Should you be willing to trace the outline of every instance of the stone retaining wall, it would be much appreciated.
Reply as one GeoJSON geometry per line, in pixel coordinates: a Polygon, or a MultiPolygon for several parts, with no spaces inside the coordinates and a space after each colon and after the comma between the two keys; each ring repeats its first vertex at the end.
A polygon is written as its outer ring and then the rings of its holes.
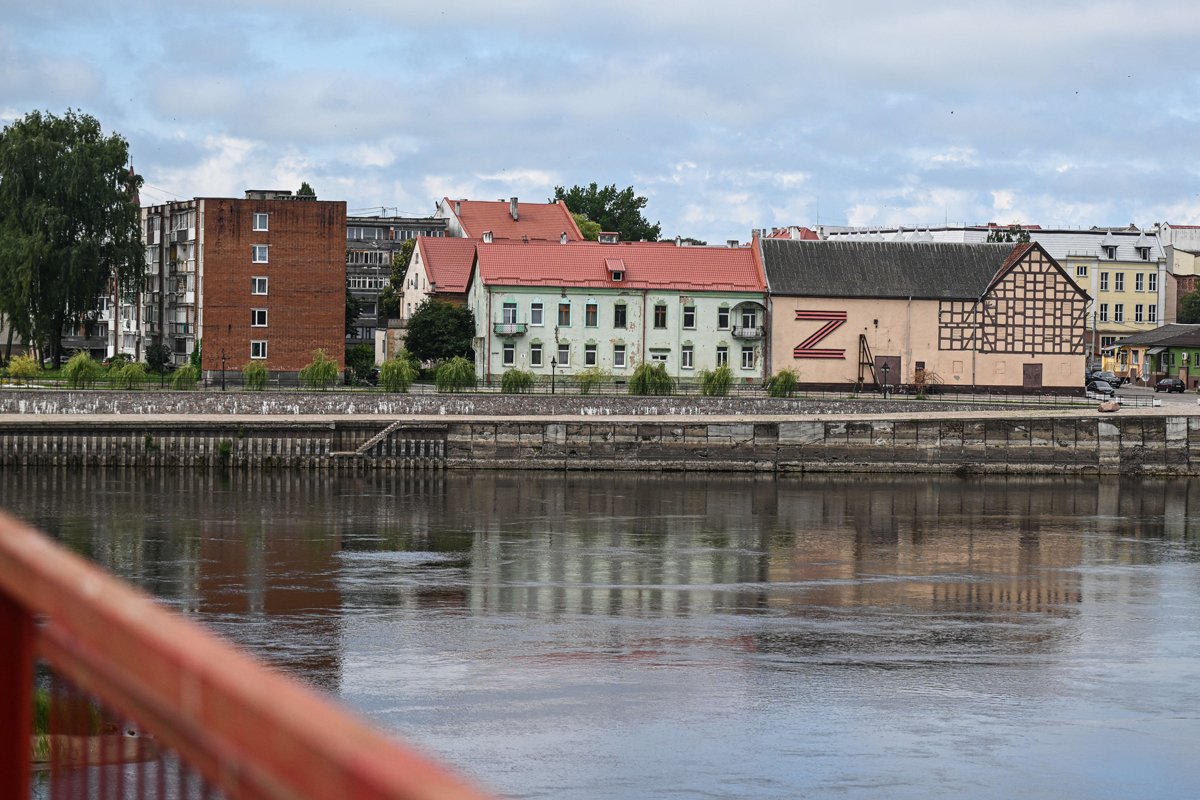
{"type": "Polygon", "coordinates": [[[858,420],[830,421],[653,421],[453,419],[440,423],[379,420],[207,422],[177,423],[171,420],[97,422],[71,419],[11,421],[0,423],[0,466],[15,467],[30,465],[326,468],[343,469],[443,469],[719,471],[803,471],[1175,474],[1200,474],[1200,416],[1129,416],[1094,417],[858,420]]]}

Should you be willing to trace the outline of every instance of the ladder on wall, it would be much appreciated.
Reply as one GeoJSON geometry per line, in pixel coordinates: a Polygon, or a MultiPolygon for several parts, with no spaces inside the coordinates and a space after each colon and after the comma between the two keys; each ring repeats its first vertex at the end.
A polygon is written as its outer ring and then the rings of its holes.
{"type": "Polygon", "coordinates": [[[857,382],[859,387],[863,386],[866,377],[869,372],[871,384],[878,385],[878,379],[876,374],[874,362],[867,339],[866,334],[859,334],[859,356],[858,377],[857,382]]]}

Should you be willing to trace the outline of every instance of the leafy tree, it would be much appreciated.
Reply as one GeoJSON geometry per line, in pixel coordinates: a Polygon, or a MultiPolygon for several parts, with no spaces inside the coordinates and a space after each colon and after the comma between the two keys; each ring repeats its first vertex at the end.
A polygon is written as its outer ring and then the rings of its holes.
{"type": "Polygon", "coordinates": [[[88,354],[84,352],[77,352],[68,362],[62,370],[70,388],[81,389],[93,387],[102,369],[100,365],[88,354]]]}
{"type": "Polygon", "coordinates": [[[8,376],[13,379],[27,383],[39,374],[41,370],[39,363],[32,357],[27,355],[18,355],[11,358],[8,367],[8,376]]]}
{"type": "Polygon", "coordinates": [[[399,317],[401,311],[400,304],[403,291],[403,285],[416,243],[416,239],[405,239],[400,247],[393,255],[391,273],[388,285],[384,288],[379,296],[378,305],[379,317],[381,321],[389,317],[399,317]]]}
{"type": "Polygon", "coordinates": [[[1030,234],[1020,224],[1014,224],[1005,229],[995,228],[990,231],[987,237],[987,242],[992,243],[1026,243],[1030,242],[1030,234]]]}
{"type": "Polygon", "coordinates": [[[201,363],[202,351],[202,340],[197,340],[193,351],[189,357],[189,363],[200,369],[202,365],[201,363]]]}
{"type": "Polygon", "coordinates": [[[474,316],[470,309],[433,298],[428,298],[414,312],[408,323],[406,339],[406,346],[410,353],[420,361],[442,361],[456,357],[462,357],[472,362],[474,358],[472,345],[475,329],[474,316]]]}
{"type": "Polygon", "coordinates": [[[172,360],[172,354],[170,349],[160,341],[155,341],[146,347],[146,361],[151,371],[157,374],[163,374],[172,360]]]}
{"type": "Polygon", "coordinates": [[[675,388],[675,382],[667,372],[665,364],[644,362],[635,369],[629,383],[629,393],[633,395],[672,395],[675,388]]]}
{"type": "Polygon", "coordinates": [[[242,379],[244,388],[251,391],[261,391],[266,387],[268,376],[267,367],[260,361],[250,361],[242,369],[242,379]]]}
{"type": "Polygon", "coordinates": [[[785,398],[793,395],[798,385],[798,376],[795,370],[784,368],[767,379],[766,384],[768,395],[774,398],[785,398]]]}
{"type": "Polygon", "coordinates": [[[313,360],[300,370],[298,378],[301,384],[309,388],[325,390],[336,381],[338,369],[337,363],[327,355],[323,349],[315,349],[313,353],[313,360]]]}
{"type": "Polygon", "coordinates": [[[662,227],[657,223],[651,225],[643,215],[642,210],[648,202],[646,198],[636,195],[632,186],[620,191],[615,185],[601,187],[595,181],[585,188],[577,185],[567,189],[558,185],[550,202],[563,200],[572,212],[581,214],[600,225],[600,231],[618,231],[623,241],[658,241],[662,227]]]}
{"type": "Polygon", "coordinates": [[[299,197],[315,197],[316,193],[307,181],[303,181],[296,194],[299,197]]]}
{"type": "Polygon", "coordinates": [[[361,344],[346,349],[346,365],[347,383],[360,384],[365,384],[375,368],[375,358],[373,345],[361,344]]]}
{"type": "Polygon", "coordinates": [[[1200,288],[1183,296],[1180,300],[1180,309],[1178,319],[1179,323],[1194,324],[1200,323],[1200,288]]]}
{"type": "Polygon", "coordinates": [[[701,393],[706,396],[726,396],[733,381],[733,374],[731,369],[726,363],[713,370],[705,370],[700,373],[701,393]]]}
{"type": "Polygon", "coordinates": [[[172,378],[172,388],[178,390],[191,390],[195,388],[199,380],[200,372],[197,368],[190,364],[185,364],[178,368],[175,372],[172,378]]]}
{"type": "Polygon", "coordinates": [[[124,291],[138,289],[143,271],[144,253],[136,192],[143,180],[129,169],[128,143],[118,134],[104,135],[96,118],[69,110],[63,117],[35,111],[0,130],[0,307],[16,334],[28,343],[46,344],[57,364],[62,354],[62,331],[67,324],[82,325],[96,306],[98,297],[108,292],[116,279],[124,291]]]}
{"type": "Polygon", "coordinates": [[[708,242],[691,237],[680,237],[680,244],[684,244],[692,246],[706,246],[708,242]]]}
{"type": "Polygon", "coordinates": [[[385,361],[380,369],[380,383],[383,389],[388,392],[407,392],[419,372],[417,365],[407,350],[402,350],[392,358],[385,361]]]}
{"type": "Polygon", "coordinates": [[[601,386],[611,378],[608,372],[599,367],[592,367],[581,370],[576,376],[576,382],[581,394],[587,395],[601,386]]]}
{"type": "Polygon", "coordinates": [[[362,309],[362,302],[347,287],[345,291],[345,316],[344,321],[345,331],[345,335],[350,336],[355,326],[355,323],[362,309]]]}
{"type": "Polygon", "coordinates": [[[438,367],[435,373],[435,386],[438,392],[458,392],[475,386],[476,382],[475,368],[473,362],[461,356],[455,356],[438,367]]]}
{"type": "Polygon", "coordinates": [[[533,372],[528,370],[514,369],[509,369],[503,373],[501,384],[501,391],[508,394],[521,393],[528,393],[534,384],[535,380],[535,376],[533,372]]]}
{"type": "Polygon", "coordinates": [[[597,241],[600,233],[602,229],[600,224],[591,220],[584,214],[572,212],[572,216],[580,230],[584,240],[597,241]]]}
{"type": "Polygon", "coordinates": [[[115,375],[118,385],[126,389],[133,389],[144,383],[147,378],[147,372],[145,364],[141,362],[130,362],[125,364],[116,371],[115,375]]]}

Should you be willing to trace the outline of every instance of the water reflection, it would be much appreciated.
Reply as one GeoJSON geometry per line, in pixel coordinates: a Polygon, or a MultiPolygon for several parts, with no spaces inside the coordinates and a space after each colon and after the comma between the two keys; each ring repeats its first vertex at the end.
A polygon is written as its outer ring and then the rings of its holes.
{"type": "Polygon", "coordinates": [[[1179,743],[1200,735],[1195,675],[1200,673],[1200,482],[1192,480],[958,479],[941,477],[447,474],[419,476],[24,470],[0,473],[2,504],[171,604],[513,794],[530,797],[719,796],[1009,796],[1013,794],[1119,797],[1147,784],[1163,797],[1200,775],[1179,743]]]}

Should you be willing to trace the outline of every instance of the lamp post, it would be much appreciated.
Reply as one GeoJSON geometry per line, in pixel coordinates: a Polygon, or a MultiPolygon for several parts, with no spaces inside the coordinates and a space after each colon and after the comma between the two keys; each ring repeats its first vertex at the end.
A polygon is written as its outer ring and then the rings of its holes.
{"type": "Polygon", "coordinates": [[[890,369],[889,365],[886,361],[882,364],[883,380],[883,396],[886,400],[888,393],[888,376],[890,369]]]}
{"type": "Polygon", "coordinates": [[[222,392],[226,390],[225,372],[227,356],[223,348],[220,355],[221,367],[221,386],[222,392]]]}
{"type": "Polygon", "coordinates": [[[555,394],[555,383],[557,362],[555,357],[552,357],[551,361],[552,375],[552,383],[551,385],[552,395],[555,394]]]}

